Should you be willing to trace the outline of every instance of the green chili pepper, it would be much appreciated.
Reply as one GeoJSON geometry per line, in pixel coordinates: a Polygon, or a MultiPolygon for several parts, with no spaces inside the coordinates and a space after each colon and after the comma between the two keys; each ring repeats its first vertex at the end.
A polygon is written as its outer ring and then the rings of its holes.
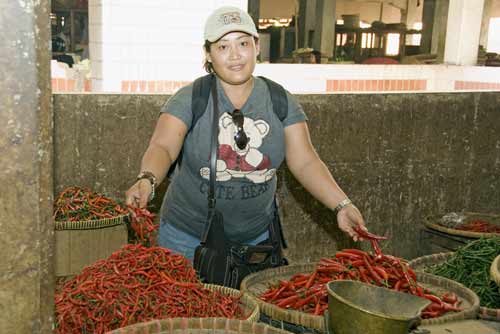
{"type": "Polygon", "coordinates": [[[485,307],[497,309],[500,308],[500,294],[498,286],[490,278],[490,266],[495,257],[500,254],[500,237],[484,238],[469,243],[465,246],[460,248],[444,263],[426,268],[428,272],[457,281],[471,289],[479,296],[481,305],[485,307]]]}

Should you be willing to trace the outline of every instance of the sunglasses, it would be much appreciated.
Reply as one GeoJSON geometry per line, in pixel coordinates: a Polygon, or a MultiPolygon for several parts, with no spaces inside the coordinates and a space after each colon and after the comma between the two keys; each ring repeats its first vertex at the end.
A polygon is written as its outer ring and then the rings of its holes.
{"type": "Polygon", "coordinates": [[[235,109],[231,114],[233,123],[237,126],[237,131],[235,135],[234,134],[234,139],[238,148],[240,149],[244,149],[248,143],[249,139],[244,131],[243,127],[244,123],[244,117],[240,110],[239,109],[235,109]]]}

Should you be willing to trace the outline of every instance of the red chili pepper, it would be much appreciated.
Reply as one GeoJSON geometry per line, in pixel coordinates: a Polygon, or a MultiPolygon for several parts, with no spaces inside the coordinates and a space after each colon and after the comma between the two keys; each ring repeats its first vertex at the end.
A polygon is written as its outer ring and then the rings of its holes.
{"type": "Polygon", "coordinates": [[[285,308],[290,306],[291,305],[299,299],[299,296],[297,295],[293,295],[291,296],[281,300],[280,302],[276,304],[277,306],[285,308]]]}
{"type": "Polygon", "coordinates": [[[365,265],[370,275],[374,280],[376,284],[380,284],[381,283],[381,279],[377,272],[375,271],[369,262],[367,257],[364,257],[365,265]]]}
{"type": "Polygon", "coordinates": [[[368,240],[386,240],[387,238],[388,237],[380,236],[376,235],[369,232],[362,228],[358,225],[357,224],[354,228],[354,231],[361,237],[368,240]]]}
{"type": "Polygon", "coordinates": [[[152,246],[156,245],[156,241],[155,234],[160,225],[154,224],[154,215],[146,209],[140,208],[135,208],[129,205],[129,208],[135,212],[135,215],[131,216],[130,220],[131,228],[135,233],[139,242],[146,246],[152,246]]]}
{"type": "Polygon", "coordinates": [[[444,302],[451,303],[451,304],[455,303],[458,299],[457,295],[455,293],[451,292],[452,293],[447,293],[443,294],[441,298],[444,302]]]}
{"type": "Polygon", "coordinates": [[[423,297],[439,305],[441,305],[443,304],[442,300],[438,297],[434,295],[430,294],[424,294],[423,297]]]}
{"type": "Polygon", "coordinates": [[[389,276],[385,270],[382,267],[378,266],[373,266],[373,270],[378,273],[378,274],[384,281],[388,281],[389,280],[389,276]]]}
{"type": "Polygon", "coordinates": [[[362,258],[362,256],[357,254],[350,253],[341,251],[337,251],[335,255],[336,258],[347,258],[353,260],[363,259],[362,258]]]}
{"type": "Polygon", "coordinates": [[[320,315],[321,305],[320,301],[319,300],[316,304],[314,311],[314,313],[312,314],[316,315],[320,315]]]}
{"type": "Polygon", "coordinates": [[[370,240],[372,247],[374,250],[376,260],[382,260],[384,255],[383,254],[377,240],[370,240]]]}
{"type": "Polygon", "coordinates": [[[357,249],[342,249],[342,252],[347,253],[355,254],[356,255],[360,255],[358,256],[363,257],[367,255],[368,254],[364,251],[357,249]]]}
{"type": "Polygon", "coordinates": [[[309,279],[308,279],[306,284],[305,287],[307,289],[309,289],[311,286],[313,282],[316,277],[317,273],[317,271],[314,271],[311,275],[309,279]]]}
{"type": "Polygon", "coordinates": [[[154,319],[179,316],[188,317],[243,317],[238,297],[227,296],[204,288],[198,280],[195,272],[188,260],[164,248],[156,247],[147,248],[140,245],[127,245],[105,260],[101,260],[86,268],[77,276],[58,285],[55,301],[56,305],[56,334],[77,333],[87,332],[101,334],[117,328],[154,319]]]}

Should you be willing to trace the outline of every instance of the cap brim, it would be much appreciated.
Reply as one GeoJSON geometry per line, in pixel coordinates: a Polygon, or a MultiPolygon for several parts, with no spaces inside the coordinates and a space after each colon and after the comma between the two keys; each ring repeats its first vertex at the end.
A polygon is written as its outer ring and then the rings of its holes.
{"type": "Polygon", "coordinates": [[[240,26],[242,25],[234,25],[233,27],[229,26],[227,26],[213,34],[212,34],[206,38],[209,42],[215,42],[227,34],[231,32],[241,32],[246,33],[257,38],[259,37],[258,33],[249,29],[245,29],[240,26]]]}

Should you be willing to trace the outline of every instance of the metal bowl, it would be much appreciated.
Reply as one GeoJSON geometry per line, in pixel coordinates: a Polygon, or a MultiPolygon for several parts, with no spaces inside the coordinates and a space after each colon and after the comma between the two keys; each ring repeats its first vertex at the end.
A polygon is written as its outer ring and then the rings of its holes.
{"type": "Polygon", "coordinates": [[[429,300],[408,294],[356,281],[344,280],[338,280],[327,283],[328,299],[328,320],[330,329],[336,334],[384,334],[388,333],[395,334],[407,334],[411,328],[418,326],[422,310],[430,304],[429,300]]]}

